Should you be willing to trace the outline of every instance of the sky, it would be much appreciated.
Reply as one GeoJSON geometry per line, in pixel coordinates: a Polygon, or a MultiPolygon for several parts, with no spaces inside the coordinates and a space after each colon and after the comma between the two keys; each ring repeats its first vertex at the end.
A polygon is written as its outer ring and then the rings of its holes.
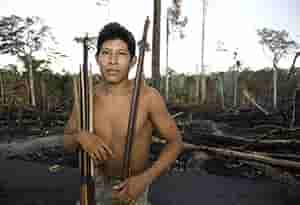
{"type": "MultiPolygon", "coordinates": [[[[258,43],[259,39],[256,33],[256,29],[261,29],[265,27],[277,30],[287,30],[293,39],[300,43],[300,27],[296,25],[300,20],[300,0],[295,0],[207,0],[207,11],[205,29],[204,58],[205,73],[225,71],[234,64],[233,55],[234,50],[238,52],[238,59],[242,62],[242,66],[258,69],[272,65],[271,54],[258,43]],[[222,41],[222,47],[226,48],[228,52],[216,51],[222,41]]],[[[96,5],[97,0],[78,0],[74,1],[68,0],[28,0],[24,1],[14,0],[0,0],[0,16],[7,16],[13,14],[24,17],[29,16],[40,16],[51,29],[58,43],[58,49],[69,57],[59,61],[51,68],[55,71],[66,70],[72,73],[79,71],[79,65],[82,61],[82,47],[73,41],[74,37],[82,36],[86,33],[94,37],[107,22],[116,21],[122,24],[132,31],[135,36],[136,40],[141,40],[144,22],[148,15],[152,21],[153,11],[153,0],[110,0],[109,4],[101,7],[96,5]]],[[[178,73],[194,74],[200,72],[201,59],[202,17],[202,0],[182,0],[182,15],[188,17],[188,22],[184,30],[185,38],[180,40],[176,35],[170,35],[169,52],[169,66],[178,73]]],[[[165,74],[166,62],[166,11],[171,4],[171,0],[162,0],[161,33],[161,73],[165,74]]],[[[144,67],[146,75],[151,75],[151,51],[146,53],[144,67]]],[[[0,59],[0,66],[16,60],[2,55],[0,59]]],[[[279,65],[286,68],[290,66],[292,60],[291,57],[281,61],[279,65]]],[[[98,72],[92,52],[89,59],[93,66],[93,71],[98,72]]],[[[147,42],[152,43],[152,29],[151,24],[147,42]]]]}

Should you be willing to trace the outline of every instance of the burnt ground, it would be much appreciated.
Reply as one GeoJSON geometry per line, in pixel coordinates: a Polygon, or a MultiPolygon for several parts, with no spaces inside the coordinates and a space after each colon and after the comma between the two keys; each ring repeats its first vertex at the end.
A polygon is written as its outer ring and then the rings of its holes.
{"type": "MultiPolygon", "coordinates": [[[[234,159],[229,159],[218,157],[211,157],[205,160],[201,160],[193,155],[193,153],[183,152],[180,156],[173,167],[164,175],[155,181],[150,188],[150,201],[155,205],[197,205],[201,204],[222,205],[246,205],[250,204],[263,205],[299,205],[300,197],[299,173],[292,175],[281,171],[276,174],[276,169],[270,171],[247,162],[234,159]]],[[[76,154],[65,153],[61,145],[45,148],[45,147],[33,152],[28,152],[23,155],[14,154],[4,155],[0,151],[0,205],[41,205],[54,204],[73,205],[78,198],[79,194],[79,172],[77,168],[78,162],[76,158],[76,154]],[[55,169],[51,169],[54,165],[58,165],[55,169]]],[[[204,143],[197,138],[203,133],[220,131],[224,134],[243,136],[253,136],[252,129],[248,133],[249,123],[250,121],[254,127],[255,123],[259,123],[256,118],[247,116],[243,122],[240,119],[232,120],[232,115],[230,119],[218,117],[217,119],[222,121],[231,122],[231,126],[214,127],[207,121],[201,121],[200,125],[196,120],[196,126],[192,123],[188,128],[189,134],[183,137],[184,139],[193,143],[204,143]],[[232,127],[242,127],[241,122],[248,132],[242,129],[233,130],[232,127]]],[[[1,143],[14,142],[21,142],[25,140],[27,135],[24,132],[18,135],[12,130],[15,135],[14,138],[8,137],[6,132],[0,132],[1,143]]],[[[161,145],[153,144],[151,159],[155,161],[161,148],[161,145]]],[[[201,118],[210,119],[210,116],[201,116],[201,118]]],[[[213,116],[211,120],[216,120],[213,116]]]]}
{"type": "MultiPolygon", "coordinates": [[[[190,170],[183,172],[175,172],[161,177],[151,186],[150,197],[151,202],[156,205],[209,204],[250,204],[266,205],[268,204],[277,205],[288,204],[286,205],[299,204],[299,190],[293,190],[287,185],[265,179],[255,180],[247,178],[237,177],[221,176],[210,174],[204,174],[190,170]]],[[[79,195],[79,176],[78,169],[69,167],[62,167],[58,172],[50,172],[48,165],[31,162],[26,162],[22,160],[1,160],[0,193],[0,204],[25,205],[64,204],[64,205],[73,204],[79,195]]]]}
{"type": "MultiPolygon", "coordinates": [[[[159,178],[150,188],[150,199],[153,205],[182,205],[186,204],[191,205],[205,204],[222,205],[233,204],[244,205],[248,204],[267,205],[288,205],[299,204],[300,198],[300,189],[299,185],[288,180],[279,180],[273,179],[265,175],[259,170],[255,168],[237,161],[229,161],[218,158],[214,158],[203,162],[190,160],[190,153],[183,153],[177,162],[169,172],[159,178]]],[[[77,160],[74,154],[69,154],[64,152],[61,146],[57,146],[49,148],[45,148],[38,151],[24,155],[11,155],[5,159],[0,159],[0,205],[21,205],[74,204],[79,195],[79,172],[77,168],[77,160]],[[58,169],[51,170],[52,165],[59,165],[58,169]]],[[[155,159],[157,155],[153,154],[151,158],[155,159]]],[[[155,153],[157,147],[152,150],[155,153]]]]}

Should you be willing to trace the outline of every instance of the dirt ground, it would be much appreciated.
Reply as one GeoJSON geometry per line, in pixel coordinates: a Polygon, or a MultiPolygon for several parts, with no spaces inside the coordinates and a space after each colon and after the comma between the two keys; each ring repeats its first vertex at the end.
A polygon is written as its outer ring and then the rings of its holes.
{"type": "MultiPolygon", "coordinates": [[[[162,176],[151,186],[150,193],[150,201],[155,205],[197,205],[201,204],[224,205],[246,205],[250,204],[261,205],[294,205],[299,204],[300,198],[300,191],[299,187],[293,187],[268,180],[263,179],[261,180],[230,176],[220,176],[196,172],[191,170],[183,172],[173,172],[170,174],[162,176]]],[[[0,168],[1,172],[0,177],[0,205],[50,205],[54,204],[69,205],[74,204],[79,195],[79,174],[78,169],[69,167],[61,167],[55,172],[50,172],[50,165],[33,162],[26,162],[22,160],[0,160],[0,168]]]]}
{"type": "MultiPolygon", "coordinates": [[[[213,159],[206,162],[198,164],[194,162],[193,165],[187,168],[186,164],[182,163],[188,156],[183,154],[177,163],[166,175],[162,176],[153,183],[150,188],[150,200],[153,205],[202,205],[200,204],[220,205],[298,205],[300,201],[300,186],[280,182],[266,177],[260,176],[250,168],[244,165],[234,169],[226,167],[222,160],[213,159]]],[[[79,196],[79,170],[75,168],[78,164],[74,156],[63,152],[62,145],[58,145],[54,142],[52,147],[45,148],[40,148],[24,155],[11,155],[4,157],[4,153],[0,153],[0,205],[74,205],[79,196]],[[57,169],[51,170],[52,165],[58,165],[57,169]]],[[[16,147],[18,152],[23,153],[24,149],[30,147],[32,143],[25,143],[26,146],[16,147]]],[[[0,148],[6,146],[7,142],[1,141],[0,148]]],[[[47,144],[49,144],[48,138],[45,138],[47,144]]],[[[40,139],[36,140],[40,143],[40,139]]]]}

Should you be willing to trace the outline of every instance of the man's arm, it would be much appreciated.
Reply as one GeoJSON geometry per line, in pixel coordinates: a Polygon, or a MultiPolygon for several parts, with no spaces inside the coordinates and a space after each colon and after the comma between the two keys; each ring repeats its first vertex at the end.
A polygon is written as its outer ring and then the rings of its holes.
{"type": "Polygon", "coordinates": [[[158,130],[160,134],[167,142],[158,159],[145,173],[149,178],[152,181],[159,176],[166,170],[170,167],[170,166],[176,159],[182,150],[183,147],[182,138],[175,121],[170,115],[168,111],[165,103],[161,95],[155,89],[151,89],[149,98],[150,104],[150,116],[153,123],[158,130]]]}
{"type": "Polygon", "coordinates": [[[65,150],[71,152],[75,152],[79,146],[90,155],[91,158],[98,161],[99,163],[103,162],[112,157],[112,153],[111,149],[107,146],[101,138],[93,133],[91,133],[87,131],[81,131],[79,128],[79,123],[76,116],[76,109],[73,109],[72,113],[68,122],[67,126],[64,131],[64,146],[65,150]]]}
{"type": "Polygon", "coordinates": [[[150,90],[148,90],[144,100],[149,103],[149,109],[150,118],[152,122],[159,131],[162,136],[167,142],[159,157],[157,161],[155,161],[151,167],[145,170],[142,174],[130,177],[118,185],[114,186],[113,188],[116,192],[113,193],[113,197],[120,200],[131,201],[137,200],[140,194],[144,192],[146,187],[151,184],[154,180],[170,167],[170,166],[176,159],[180,153],[183,147],[182,140],[178,129],[174,120],[169,114],[163,99],[159,93],[154,89],[150,88],[150,90]]]}

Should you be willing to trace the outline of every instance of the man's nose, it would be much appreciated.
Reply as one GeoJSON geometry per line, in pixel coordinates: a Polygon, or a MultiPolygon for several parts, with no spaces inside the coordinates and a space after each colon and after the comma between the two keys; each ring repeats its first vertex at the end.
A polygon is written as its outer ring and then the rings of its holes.
{"type": "Polygon", "coordinates": [[[111,54],[110,57],[110,63],[113,64],[117,64],[118,62],[119,55],[117,54],[111,54]]]}

